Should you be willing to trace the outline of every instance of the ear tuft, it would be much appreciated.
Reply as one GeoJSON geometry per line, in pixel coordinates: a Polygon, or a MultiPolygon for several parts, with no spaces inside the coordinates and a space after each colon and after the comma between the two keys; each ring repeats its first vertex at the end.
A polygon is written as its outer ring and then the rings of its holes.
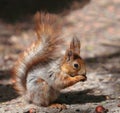
{"type": "Polygon", "coordinates": [[[70,57],[72,56],[72,51],[70,51],[72,50],[68,51],[67,55],[70,57]]]}
{"type": "Polygon", "coordinates": [[[70,44],[70,49],[74,51],[75,53],[80,54],[80,40],[75,36],[74,36],[70,44]]]}
{"type": "Polygon", "coordinates": [[[65,60],[65,61],[69,61],[73,58],[73,54],[72,50],[67,50],[65,54],[65,58],[64,56],[65,60]]]}

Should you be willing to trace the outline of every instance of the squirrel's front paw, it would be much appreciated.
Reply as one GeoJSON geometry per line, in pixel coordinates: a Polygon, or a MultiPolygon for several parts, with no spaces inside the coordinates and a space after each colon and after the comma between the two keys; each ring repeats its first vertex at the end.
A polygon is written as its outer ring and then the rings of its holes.
{"type": "Polygon", "coordinates": [[[83,82],[87,80],[87,77],[84,75],[77,75],[76,78],[77,79],[80,81],[84,81],[83,82]]]}

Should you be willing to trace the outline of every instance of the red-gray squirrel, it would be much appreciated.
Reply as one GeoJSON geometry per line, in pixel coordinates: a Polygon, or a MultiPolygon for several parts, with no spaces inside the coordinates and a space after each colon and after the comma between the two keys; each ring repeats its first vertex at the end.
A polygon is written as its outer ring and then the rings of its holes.
{"type": "Polygon", "coordinates": [[[76,37],[73,38],[69,46],[64,54],[61,52],[63,47],[63,38],[60,37],[60,33],[61,29],[60,29],[59,25],[56,24],[57,20],[55,16],[48,14],[41,14],[38,12],[35,16],[37,40],[26,50],[20,55],[14,66],[13,71],[13,72],[15,83],[14,85],[19,94],[24,95],[25,95],[27,99],[31,102],[36,105],[43,106],[49,106],[58,107],[61,105],[57,104],[53,104],[54,102],[58,97],[60,93],[60,90],[68,87],[71,86],[80,81],[85,81],[87,77],[86,76],[86,69],[85,64],[83,60],[80,56],[80,42],[78,38],[76,37]]]}

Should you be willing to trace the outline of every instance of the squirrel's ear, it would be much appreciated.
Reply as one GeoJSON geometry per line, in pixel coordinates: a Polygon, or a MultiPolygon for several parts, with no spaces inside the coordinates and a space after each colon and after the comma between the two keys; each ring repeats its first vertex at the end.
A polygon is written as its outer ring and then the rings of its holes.
{"type": "Polygon", "coordinates": [[[65,57],[64,57],[66,61],[70,61],[73,57],[73,51],[71,50],[67,50],[65,54],[65,57]]]}
{"type": "Polygon", "coordinates": [[[70,50],[74,51],[75,53],[80,54],[80,41],[76,36],[74,37],[73,38],[70,44],[70,50]]]}

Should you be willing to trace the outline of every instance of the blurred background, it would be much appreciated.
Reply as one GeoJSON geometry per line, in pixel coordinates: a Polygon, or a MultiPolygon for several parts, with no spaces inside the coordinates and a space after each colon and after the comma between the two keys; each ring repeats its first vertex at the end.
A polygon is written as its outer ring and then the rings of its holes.
{"type": "MultiPolygon", "coordinates": [[[[120,78],[119,79],[120,71],[120,0],[63,0],[59,1],[55,0],[0,0],[0,89],[1,95],[0,93],[1,102],[5,102],[14,98],[17,97],[12,87],[13,81],[12,81],[10,72],[14,63],[19,55],[25,48],[33,42],[35,37],[33,15],[38,11],[42,12],[46,12],[58,15],[63,21],[63,25],[62,29],[64,34],[62,34],[66,41],[66,44],[68,44],[72,37],[75,35],[79,37],[81,41],[81,55],[85,60],[86,62],[88,75],[92,73],[92,77],[88,78],[88,82],[83,89],[86,87],[90,86],[98,87],[102,88],[101,85],[105,80],[109,83],[104,86],[102,91],[101,89],[99,94],[104,94],[108,95],[111,94],[115,99],[120,96],[120,82],[119,84],[120,78]],[[104,90],[106,88],[110,89],[114,89],[114,86],[116,90],[113,90],[109,93],[104,90]],[[101,84],[96,85],[98,81],[101,84]],[[113,83],[114,80],[114,85],[113,83]]],[[[95,93],[96,89],[94,92],[95,93]]]]}
{"type": "Polygon", "coordinates": [[[82,44],[82,56],[85,58],[94,57],[98,57],[108,55],[114,53],[118,50],[120,49],[120,12],[119,4],[120,4],[119,0],[103,0],[99,1],[93,0],[66,0],[62,1],[50,0],[51,1],[47,0],[42,1],[38,0],[10,0],[12,1],[6,0],[1,0],[0,3],[0,53],[1,51],[0,58],[0,66],[1,70],[7,69],[9,70],[12,66],[12,58],[16,60],[17,55],[26,47],[23,46],[26,46],[32,42],[30,41],[34,41],[34,23],[33,19],[34,15],[37,11],[44,12],[52,13],[58,15],[63,21],[63,29],[64,33],[63,36],[69,41],[73,35],[77,35],[80,39],[82,44]]]}

